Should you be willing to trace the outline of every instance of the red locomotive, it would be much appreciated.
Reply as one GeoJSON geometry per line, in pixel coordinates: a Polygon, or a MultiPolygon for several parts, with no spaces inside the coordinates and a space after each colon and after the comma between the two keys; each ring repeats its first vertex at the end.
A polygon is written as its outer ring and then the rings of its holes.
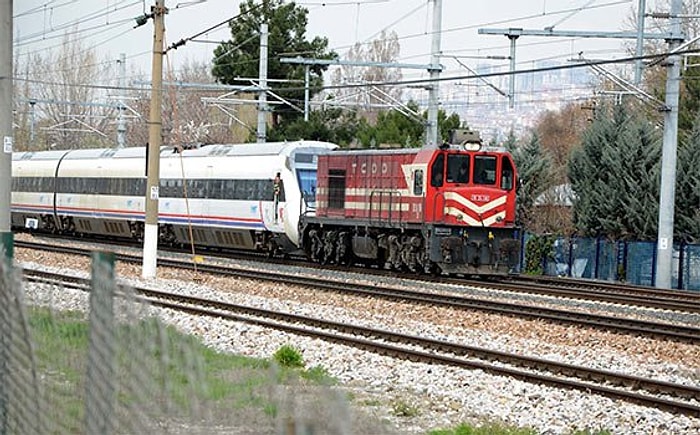
{"type": "Polygon", "coordinates": [[[516,171],[511,155],[503,149],[484,148],[477,135],[470,132],[453,133],[453,144],[446,144],[437,149],[402,149],[335,151],[318,157],[316,211],[300,217],[300,233],[304,249],[312,260],[322,263],[348,264],[361,261],[381,267],[425,272],[476,275],[512,273],[519,261],[518,229],[515,225],[516,171]]]}

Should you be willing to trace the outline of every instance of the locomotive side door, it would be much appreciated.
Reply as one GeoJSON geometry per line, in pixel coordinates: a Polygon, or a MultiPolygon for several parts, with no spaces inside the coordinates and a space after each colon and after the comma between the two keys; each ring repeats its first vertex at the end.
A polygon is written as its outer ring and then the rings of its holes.
{"type": "Polygon", "coordinates": [[[439,152],[430,166],[429,174],[430,178],[429,191],[433,193],[426,196],[426,209],[428,219],[434,222],[442,221],[444,217],[445,197],[442,191],[444,185],[445,175],[445,153],[439,152]]]}

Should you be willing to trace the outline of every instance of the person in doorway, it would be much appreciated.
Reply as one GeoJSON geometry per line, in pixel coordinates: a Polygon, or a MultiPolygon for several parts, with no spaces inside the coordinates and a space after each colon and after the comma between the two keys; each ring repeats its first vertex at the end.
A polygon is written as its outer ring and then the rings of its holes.
{"type": "Polygon", "coordinates": [[[273,181],[273,192],[274,214],[274,219],[276,223],[278,220],[278,208],[282,182],[281,177],[281,173],[277,172],[275,177],[273,181]]]}

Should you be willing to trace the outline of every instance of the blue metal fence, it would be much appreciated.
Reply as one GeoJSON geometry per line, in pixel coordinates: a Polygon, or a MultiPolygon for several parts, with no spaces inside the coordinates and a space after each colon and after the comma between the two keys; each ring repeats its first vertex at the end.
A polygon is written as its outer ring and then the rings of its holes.
{"type": "MultiPolygon", "coordinates": [[[[551,256],[542,260],[545,275],[607,280],[609,281],[622,280],[637,285],[653,286],[655,281],[656,242],[622,241],[612,241],[604,239],[584,238],[556,238],[553,243],[551,256]]],[[[672,288],[700,291],[700,244],[689,244],[683,243],[674,245],[672,271],[672,288]]],[[[525,234],[525,240],[531,236],[525,234]]]]}
{"type": "Polygon", "coordinates": [[[690,290],[700,291],[700,245],[685,245],[683,250],[681,250],[682,256],[679,260],[681,267],[681,275],[682,279],[679,288],[690,290]]]}

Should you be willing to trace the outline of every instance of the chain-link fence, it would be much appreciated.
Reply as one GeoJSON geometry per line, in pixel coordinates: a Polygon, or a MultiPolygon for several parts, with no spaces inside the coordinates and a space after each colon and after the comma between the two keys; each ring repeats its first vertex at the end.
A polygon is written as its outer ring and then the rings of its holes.
{"type": "Polygon", "coordinates": [[[58,284],[23,283],[18,269],[0,265],[0,434],[162,434],[290,434],[323,433],[331,434],[393,432],[379,426],[378,420],[351,412],[347,396],[332,384],[330,377],[311,380],[296,371],[279,366],[273,362],[216,352],[191,335],[183,335],[154,316],[155,309],[142,302],[131,291],[115,287],[113,261],[109,255],[94,254],[91,292],[66,288],[58,284]]]}

